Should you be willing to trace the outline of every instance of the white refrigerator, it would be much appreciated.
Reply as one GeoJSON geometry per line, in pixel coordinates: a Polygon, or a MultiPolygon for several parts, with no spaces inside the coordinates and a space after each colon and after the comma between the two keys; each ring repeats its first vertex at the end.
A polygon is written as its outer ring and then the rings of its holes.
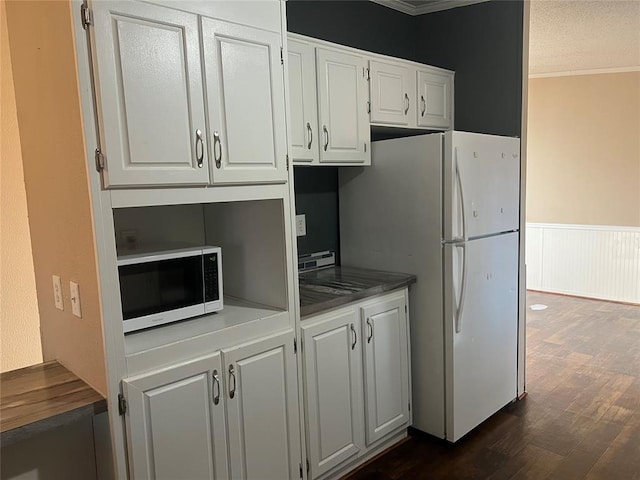
{"type": "Polygon", "coordinates": [[[453,443],[517,397],[517,389],[520,143],[520,139],[462,132],[448,132],[372,142],[372,166],[340,169],[339,189],[341,265],[411,273],[417,275],[417,282],[410,290],[410,331],[413,427],[453,443]]]}

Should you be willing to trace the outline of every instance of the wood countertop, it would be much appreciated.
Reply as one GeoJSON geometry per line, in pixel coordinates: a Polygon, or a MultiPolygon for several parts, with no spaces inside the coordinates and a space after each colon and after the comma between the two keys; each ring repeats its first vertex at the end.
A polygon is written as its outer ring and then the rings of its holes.
{"type": "Polygon", "coordinates": [[[338,266],[311,271],[299,273],[300,307],[300,313],[302,318],[365,298],[408,286],[416,282],[416,275],[364,269],[352,267],[338,266]]]}
{"type": "Polygon", "coordinates": [[[0,374],[0,432],[1,446],[5,446],[44,431],[68,424],[81,418],[101,413],[107,410],[106,399],[91,387],[56,361],[44,363],[0,374]]]}

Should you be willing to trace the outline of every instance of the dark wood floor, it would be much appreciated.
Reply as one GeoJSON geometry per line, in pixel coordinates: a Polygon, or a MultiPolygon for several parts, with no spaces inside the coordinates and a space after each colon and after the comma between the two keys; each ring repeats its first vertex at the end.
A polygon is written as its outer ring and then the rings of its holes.
{"type": "Polygon", "coordinates": [[[640,307],[538,293],[528,292],[528,304],[540,303],[548,305],[548,309],[540,311],[527,310],[527,397],[499,412],[454,446],[424,435],[413,434],[412,438],[354,474],[349,480],[429,479],[588,479],[627,480],[640,479],[640,307]]]}

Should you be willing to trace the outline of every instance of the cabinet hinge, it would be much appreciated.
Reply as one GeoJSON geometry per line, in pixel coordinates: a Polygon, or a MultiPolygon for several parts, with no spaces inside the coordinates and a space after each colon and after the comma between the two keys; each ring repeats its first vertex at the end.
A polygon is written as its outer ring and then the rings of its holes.
{"type": "Polygon", "coordinates": [[[364,151],[366,154],[367,150],[367,144],[365,141],[364,146],[364,151]]]}
{"type": "Polygon", "coordinates": [[[100,172],[105,169],[105,165],[104,156],[99,147],[98,146],[95,150],[95,155],[96,169],[100,172]]]}
{"type": "Polygon", "coordinates": [[[290,165],[289,156],[287,153],[286,158],[286,167],[287,171],[289,171],[290,165]]]}
{"type": "Polygon", "coordinates": [[[93,24],[93,20],[92,13],[86,2],[83,2],[81,6],[81,13],[82,25],[85,30],[87,30],[89,26],[93,24]]]}
{"type": "Polygon", "coordinates": [[[120,416],[124,415],[127,411],[127,406],[128,408],[127,402],[123,394],[121,393],[119,394],[118,395],[118,411],[120,416]]]}
{"type": "Polygon", "coordinates": [[[363,76],[368,82],[370,79],[370,72],[369,68],[363,67],[363,76]]]}
{"type": "Polygon", "coordinates": [[[367,101],[367,113],[370,114],[371,112],[371,102],[369,101],[367,101]]]}
{"type": "Polygon", "coordinates": [[[284,47],[280,47],[280,53],[281,61],[281,65],[284,65],[283,48],[284,47]]]}
{"type": "Polygon", "coordinates": [[[306,459],[306,473],[309,474],[310,470],[310,464],[308,459],[306,459]]]}
{"type": "Polygon", "coordinates": [[[299,463],[299,478],[303,479],[303,470],[302,463],[299,463]]]}
{"type": "Polygon", "coordinates": [[[294,354],[297,354],[297,340],[294,338],[293,342],[294,354]]]}
{"type": "Polygon", "coordinates": [[[411,411],[411,405],[412,404],[408,403],[408,411],[411,411]]]}
{"type": "Polygon", "coordinates": [[[405,315],[409,314],[408,313],[408,308],[406,304],[404,307],[405,311],[405,315]]]}

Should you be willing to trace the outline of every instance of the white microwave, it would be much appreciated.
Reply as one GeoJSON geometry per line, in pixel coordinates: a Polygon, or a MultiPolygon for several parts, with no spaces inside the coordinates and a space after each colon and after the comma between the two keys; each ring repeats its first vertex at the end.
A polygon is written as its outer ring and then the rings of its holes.
{"type": "Polygon", "coordinates": [[[221,248],[213,246],[141,250],[118,256],[117,262],[119,278],[124,332],[127,333],[218,311],[223,308],[222,269],[221,248]]]}

